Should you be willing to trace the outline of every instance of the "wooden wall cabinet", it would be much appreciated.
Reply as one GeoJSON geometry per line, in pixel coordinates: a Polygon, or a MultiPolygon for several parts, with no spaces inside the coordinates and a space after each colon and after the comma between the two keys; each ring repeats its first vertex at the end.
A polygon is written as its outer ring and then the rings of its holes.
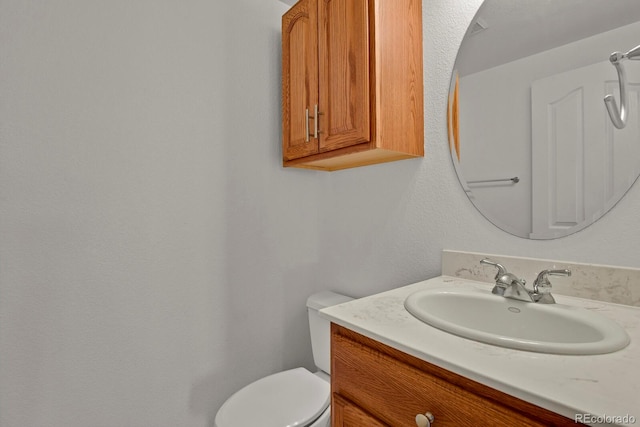
{"type": "Polygon", "coordinates": [[[377,426],[416,426],[416,415],[430,412],[435,418],[433,427],[491,426],[500,427],[527,426],[574,426],[579,425],[572,420],[438,367],[332,323],[332,362],[331,366],[332,410],[332,427],[377,426]]]}
{"type": "Polygon", "coordinates": [[[422,0],[300,0],[282,17],[282,94],[283,166],[288,167],[333,170],[424,156],[422,32],[422,0]]]}

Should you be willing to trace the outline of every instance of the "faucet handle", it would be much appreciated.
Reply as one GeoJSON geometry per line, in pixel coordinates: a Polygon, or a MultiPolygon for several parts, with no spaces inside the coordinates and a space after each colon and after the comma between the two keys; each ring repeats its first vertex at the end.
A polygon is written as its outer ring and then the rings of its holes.
{"type": "Polygon", "coordinates": [[[539,273],[533,284],[533,289],[534,293],[549,293],[551,288],[551,283],[548,278],[549,275],[562,276],[571,276],[571,271],[567,269],[559,269],[557,270],[544,270],[539,273]]]}
{"type": "Polygon", "coordinates": [[[499,277],[503,276],[508,273],[507,272],[506,268],[500,264],[488,258],[485,258],[480,261],[481,265],[482,264],[490,265],[496,267],[498,270],[495,279],[498,279],[499,277]]]}
{"type": "Polygon", "coordinates": [[[496,276],[495,275],[496,284],[502,286],[509,286],[516,282],[524,286],[526,283],[526,281],[517,277],[517,276],[513,274],[508,272],[504,266],[487,258],[485,258],[480,261],[481,264],[485,264],[495,266],[498,270],[496,276]]]}
{"type": "Polygon", "coordinates": [[[554,304],[555,300],[551,293],[552,286],[548,278],[549,275],[562,276],[571,276],[571,271],[567,269],[561,269],[559,270],[544,270],[539,273],[533,284],[533,292],[531,295],[533,301],[538,303],[547,304],[554,304]]]}
{"type": "Polygon", "coordinates": [[[522,292],[516,288],[520,287],[524,288],[526,282],[524,279],[520,279],[512,273],[507,272],[506,268],[500,264],[487,258],[483,258],[479,263],[484,264],[491,265],[499,269],[495,277],[495,285],[491,292],[494,294],[504,296],[507,289],[512,288],[511,292],[521,293],[522,292]]]}

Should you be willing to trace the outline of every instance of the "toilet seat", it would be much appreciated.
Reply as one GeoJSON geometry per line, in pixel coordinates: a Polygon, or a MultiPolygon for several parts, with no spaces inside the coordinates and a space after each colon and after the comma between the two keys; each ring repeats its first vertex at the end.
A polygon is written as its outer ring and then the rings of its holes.
{"type": "Polygon", "coordinates": [[[281,372],[268,376],[248,385],[237,392],[228,399],[219,410],[215,421],[216,427],[256,426],[265,427],[300,427],[308,425],[321,415],[330,404],[330,384],[302,367],[281,372]]]}

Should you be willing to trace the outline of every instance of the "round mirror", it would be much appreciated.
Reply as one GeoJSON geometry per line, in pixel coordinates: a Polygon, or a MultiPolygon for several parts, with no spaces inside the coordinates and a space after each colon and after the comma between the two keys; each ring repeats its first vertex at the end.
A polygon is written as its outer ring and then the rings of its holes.
{"type": "Polygon", "coordinates": [[[615,126],[605,106],[604,97],[610,94],[621,107],[619,75],[609,58],[614,51],[625,53],[640,45],[640,0],[485,0],[467,30],[457,56],[451,82],[448,112],[449,139],[454,165],[463,188],[474,205],[488,220],[503,230],[520,237],[535,239],[550,239],[568,235],[589,226],[613,207],[637,179],[640,172],[640,65],[640,56],[625,58],[619,64],[625,72],[624,91],[628,116],[622,130],[615,126]]]}

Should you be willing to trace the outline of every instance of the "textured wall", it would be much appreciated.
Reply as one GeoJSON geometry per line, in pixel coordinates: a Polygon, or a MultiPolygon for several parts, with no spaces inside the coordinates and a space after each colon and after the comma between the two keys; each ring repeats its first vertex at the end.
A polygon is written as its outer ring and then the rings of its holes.
{"type": "Polygon", "coordinates": [[[287,6],[278,1],[246,0],[232,2],[152,0],[95,2],[2,0],[0,6],[0,427],[209,426],[219,405],[237,388],[268,373],[301,365],[312,368],[304,302],[309,293],[329,288],[360,297],[439,274],[442,248],[635,266],[639,266],[637,213],[640,209],[640,191],[637,186],[610,214],[588,229],[558,241],[532,242],[509,236],[488,223],[472,206],[458,184],[448,152],[445,109],[450,74],[458,44],[480,1],[431,0],[424,3],[426,158],[329,173],[280,168],[280,73],[279,66],[280,17],[287,6]]]}
{"type": "Polygon", "coordinates": [[[317,226],[311,223],[319,179],[313,174],[286,173],[279,165],[279,61],[280,17],[287,7],[278,1],[249,0],[225,2],[203,0],[65,1],[0,1],[0,427],[209,426],[218,407],[236,388],[267,373],[301,363],[307,356],[308,337],[304,324],[304,299],[311,290],[301,286],[299,295],[289,296],[283,289],[282,266],[301,265],[316,251],[317,226]]]}

